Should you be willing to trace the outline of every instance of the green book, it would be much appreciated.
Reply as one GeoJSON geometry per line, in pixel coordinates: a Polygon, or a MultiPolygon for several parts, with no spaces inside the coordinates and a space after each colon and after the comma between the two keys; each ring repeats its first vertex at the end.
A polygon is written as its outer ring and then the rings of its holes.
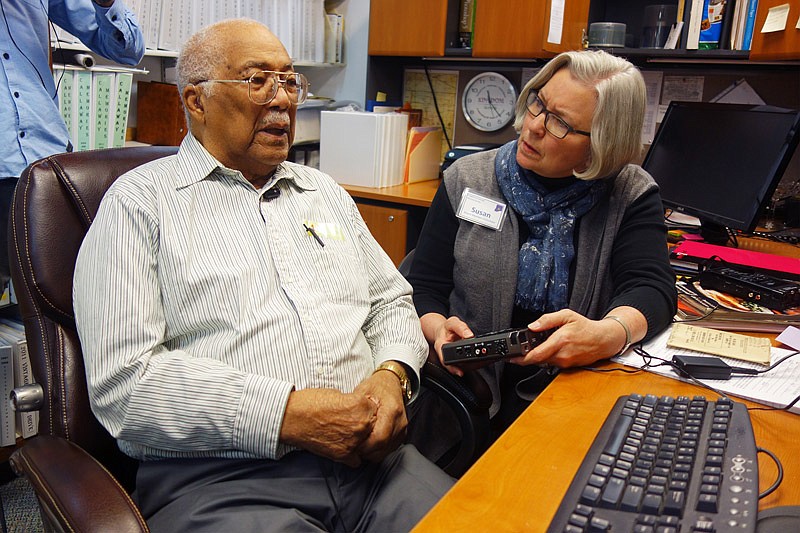
{"type": "Polygon", "coordinates": [[[76,124],[74,140],[75,146],[75,151],[83,151],[91,149],[92,115],[92,104],[91,100],[92,90],[92,75],[91,71],[85,70],[74,70],[75,86],[75,95],[73,105],[73,120],[76,124]]]}

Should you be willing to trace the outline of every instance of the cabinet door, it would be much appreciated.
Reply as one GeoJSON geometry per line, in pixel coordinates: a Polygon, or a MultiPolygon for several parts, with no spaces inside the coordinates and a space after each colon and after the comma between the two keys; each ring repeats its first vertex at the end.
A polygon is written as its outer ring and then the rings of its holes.
{"type": "Polygon", "coordinates": [[[546,51],[556,53],[572,50],[579,50],[583,48],[583,36],[588,34],[588,19],[590,0],[548,0],[545,12],[542,46],[546,51]],[[560,43],[552,43],[548,41],[551,22],[556,25],[561,21],[561,36],[560,43]]]}
{"type": "Polygon", "coordinates": [[[761,34],[760,30],[763,26],[770,8],[788,3],[784,0],[760,0],[758,4],[749,59],[754,60],[777,60],[800,59],[800,30],[794,27],[800,18],[800,2],[788,2],[789,8],[789,14],[785,30],[761,34]]]}
{"type": "Polygon", "coordinates": [[[370,0],[369,55],[410,56],[444,56],[448,0],[370,0]]]}
{"type": "Polygon", "coordinates": [[[542,44],[546,37],[547,26],[545,16],[546,0],[479,0],[476,6],[472,57],[521,58],[536,58],[550,56],[542,49],[542,44]]]}
{"type": "Polygon", "coordinates": [[[371,233],[397,267],[404,257],[406,252],[408,225],[408,210],[358,203],[356,204],[371,233]]]}

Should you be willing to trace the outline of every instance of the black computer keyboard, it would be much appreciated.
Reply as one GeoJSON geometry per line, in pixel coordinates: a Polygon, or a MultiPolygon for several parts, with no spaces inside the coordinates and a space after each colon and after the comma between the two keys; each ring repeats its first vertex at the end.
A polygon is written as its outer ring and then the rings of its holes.
{"type": "Polygon", "coordinates": [[[749,414],[743,404],[722,397],[715,402],[702,397],[661,397],[633,394],[618,399],[586,455],[549,527],[548,532],[588,532],[601,531],[624,532],[754,532],[756,528],[758,497],[758,468],[755,443],[749,414]]]}

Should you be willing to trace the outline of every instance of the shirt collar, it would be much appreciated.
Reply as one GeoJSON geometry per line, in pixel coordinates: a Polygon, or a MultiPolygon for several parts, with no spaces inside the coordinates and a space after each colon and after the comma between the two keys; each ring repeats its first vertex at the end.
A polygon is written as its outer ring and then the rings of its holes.
{"type": "MultiPolygon", "coordinates": [[[[189,134],[185,137],[180,146],[177,155],[177,160],[180,170],[179,174],[176,178],[177,188],[183,188],[201,182],[215,172],[228,177],[248,183],[240,171],[226,167],[215,158],[193,135],[189,134]]],[[[266,190],[283,178],[302,190],[313,190],[317,188],[306,172],[296,172],[294,168],[297,164],[285,162],[279,165],[271,179],[266,183],[262,190],[266,190]]]]}

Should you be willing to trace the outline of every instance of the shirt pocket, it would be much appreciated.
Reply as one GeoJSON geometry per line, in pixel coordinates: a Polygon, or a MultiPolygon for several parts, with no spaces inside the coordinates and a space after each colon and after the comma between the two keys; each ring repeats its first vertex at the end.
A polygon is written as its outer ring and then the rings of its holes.
{"type": "Polygon", "coordinates": [[[354,306],[363,306],[369,304],[369,280],[364,264],[353,246],[346,242],[335,240],[329,240],[312,257],[316,288],[333,303],[354,306]]]}

